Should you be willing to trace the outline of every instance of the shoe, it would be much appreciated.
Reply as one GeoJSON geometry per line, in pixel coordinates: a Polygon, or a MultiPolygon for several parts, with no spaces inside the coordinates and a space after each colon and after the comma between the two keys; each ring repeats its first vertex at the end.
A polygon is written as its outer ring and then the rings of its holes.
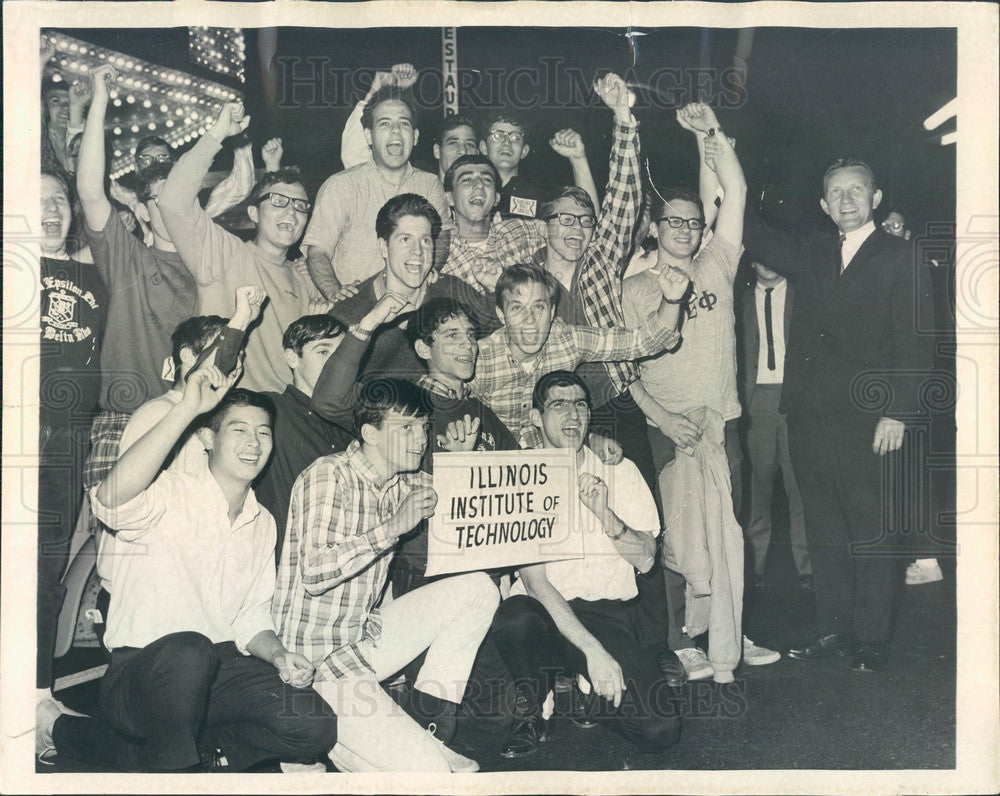
{"type": "Polygon", "coordinates": [[[63,713],[60,702],[51,697],[45,697],[36,702],[36,721],[35,725],[36,745],[36,759],[47,765],[52,765],[56,750],[52,736],[54,723],[63,713]]]}
{"type": "Polygon", "coordinates": [[[290,774],[311,773],[327,773],[327,768],[323,762],[307,763],[286,762],[282,761],[280,767],[282,773],[290,774]]]}
{"type": "Polygon", "coordinates": [[[579,689],[575,689],[572,699],[571,714],[571,721],[577,726],[583,729],[591,729],[597,726],[597,722],[591,716],[591,708],[594,702],[594,695],[585,695],[579,689]]]}
{"type": "Polygon", "coordinates": [[[819,636],[788,651],[790,657],[798,659],[815,659],[837,654],[843,654],[852,650],[853,646],[852,642],[840,634],[828,634],[819,636]]]}
{"type": "Polygon", "coordinates": [[[734,682],[735,678],[734,674],[732,670],[714,670],[713,679],[715,683],[726,684],[734,682]]]}
{"type": "Polygon", "coordinates": [[[744,635],[743,638],[743,659],[746,664],[752,666],[757,666],[768,665],[777,662],[781,656],[779,652],[755,645],[754,642],[744,635]]]}
{"type": "Polygon", "coordinates": [[[688,681],[695,681],[707,679],[714,676],[715,672],[708,660],[706,655],[700,648],[694,647],[677,650],[676,654],[686,671],[688,681]]]}
{"type": "Polygon", "coordinates": [[[516,759],[526,757],[536,752],[540,744],[547,740],[547,723],[538,713],[526,715],[515,716],[503,740],[500,755],[505,759],[516,759]]]}
{"type": "Polygon", "coordinates": [[[905,581],[906,585],[921,585],[940,581],[944,578],[939,565],[936,559],[931,559],[932,564],[926,565],[916,561],[907,567],[905,581]]]}
{"type": "Polygon", "coordinates": [[[659,657],[658,664],[668,686],[676,688],[683,686],[688,680],[688,675],[687,671],[675,652],[667,650],[659,657]]]}
{"type": "Polygon", "coordinates": [[[887,651],[883,645],[870,644],[872,645],[861,645],[855,653],[852,665],[852,670],[858,672],[880,672],[885,669],[887,662],[887,651]]]}
{"type": "Polygon", "coordinates": [[[474,773],[480,770],[478,762],[462,755],[450,747],[446,745],[429,731],[442,753],[452,773],[474,773]]]}
{"type": "MultiPolygon", "coordinates": [[[[63,714],[55,722],[52,729],[52,737],[53,745],[60,759],[74,760],[84,764],[93,764],[95,760],[95,745],[96,739],[101,731],[96,720],[91,717],[63,714]]],[[[45,764],[52,764],[47,760],[39,757],[39,761],[45,764]]]]}
{"type": "Polygon", "coordinates": [[[379,773],[379,769],[365,759],[342,744],[338,742],[329,753],[329,758],[339,772],[344,773],[379,773]]]}

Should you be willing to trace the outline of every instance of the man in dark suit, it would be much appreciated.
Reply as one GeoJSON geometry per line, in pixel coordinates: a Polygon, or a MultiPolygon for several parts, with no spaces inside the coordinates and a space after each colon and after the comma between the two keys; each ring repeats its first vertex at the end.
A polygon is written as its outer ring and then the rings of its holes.
{"type": "Polygon", "coordinates": [[[803,501],[817,603],[817,636],[788,651],[793,658],[812,659],[853,650],[855,671],[879,671],[886,665],[894,568],[892,536],[884,526],[882,508],[888,504],[885,457],[900,457],[907,423],[920,419],[919,382],[931,367],[930,345],[917,334],[917,303],[931,301],[928,287],[919,283],[908,242],[876,230],[872,217],[882,198],[869,167],[861,161],[841,160],[829,168],[824,176],[821,206],[837,227],[840,236],[818,235],[799,243],[749,218],[745,242],[752,255],[795,280],[796,302],[791,321],[780,410],[788,414],[790,450],[803,501]]]}
{"type": "Polygon", "coordinates": [[[746,533],[756,586],[761,586],[772,530],[772,497],[776,474],[779,467],[788,501],[791,544],[794,561],[803,587],[811,588],[812,580],[806,536],[803,505],[791,462],[786,415],[779,412],[786,346],[789,334],[794,290],[784,277],[756,260],[750,259],[756,279],[739,291],[737,301],[739,383],[747,426],[747,451],[751,466],[750,501],[750,518],[746,533]]]}

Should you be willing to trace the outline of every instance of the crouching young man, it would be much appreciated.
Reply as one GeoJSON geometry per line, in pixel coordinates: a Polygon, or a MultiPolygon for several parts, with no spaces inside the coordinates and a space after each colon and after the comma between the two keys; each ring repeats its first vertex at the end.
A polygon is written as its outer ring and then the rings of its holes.
{"type": "MultiPolygon", "coordinates": [[[[310,688],[315,669],[307,659],[281,646],[269,613],[274,587],[275,522],[270,514],[258,504],[250,487],[271,454],[274,408],[266,398],[243,389],[230,390],[240,373],[239,367],[228,377],[209,362],[188,376],[181,400],[121,456],[107,478],[90,492],[94,514],[115,532],[111,579],[114,584],[105,641],[113,656],[100,688],[101,723],[110,725],[97,730],[94,754],[97,763],[128,771],[228,770],[241,771],[267,758],[306,763],[327,752],[336,740],[336,718],[310,688]],[[208,450],[208,472],[198,476],[175,470],[160,471],[164,461],[191,423],[207,412],[207,428],[201,437],[208,450]]],[[[56,747],[61,752],[57,722],[56,747]]]]}
{"type": "Polygon", "coordinates": [[[681,724],[656,657],[638,640],[626,602],[637,596],[636,572],[647,572],[654,564],[659,518],[653,498],[637,467],[628,458],[615,465],[605,465],[584,445],[592,407],[590,395],[580,375],[564,370],[542,375],[533,391],[531,417],[547,448],[570,448],[576,451],[578,467],[579,520],[584,542],[584,557],[522,567],[509,597],[498,609],[494,623],[495,641],[528,707],[516,716],[504,742],[504,757],[519,757],[531,752],[546,735],[541,704],[551,685],[547,680],[553,670],[564,667],[586,679],[586,719],[605,724],[644,751],[660,751],[677,742],[681,724]]]}
{"type": "Polygon", "coordinates": [[[478,648],[488,630],[500,596],[488,575],[478,572],[437,581],[414,590],[384,606],[378,606],[398,539],[434,513],[437,497],[428,475],[419,471],[428,439],[427,405],[418,386],[398,379],[375,379],[364,386],[353,411],[358,438],[345,452],[320,458],[300,475],[292,490],[289,517],[273,610],[282,641],[316,664],[315,688],[338,715],[338,743],[329,756],[341,771],[362,772],[402,771],[438,772],[478,770],[478,764],[444,746],[454,735],[456,707],[461,702],[478,648]],[[379,684],[427,651],[405,710],[401,710],[379,684]]]}

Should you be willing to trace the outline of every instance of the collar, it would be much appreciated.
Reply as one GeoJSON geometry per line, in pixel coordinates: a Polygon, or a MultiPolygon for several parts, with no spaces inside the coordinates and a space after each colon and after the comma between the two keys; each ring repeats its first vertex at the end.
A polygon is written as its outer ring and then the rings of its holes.
{"type": "Polygon", "coordinates": [[[401,178],[395,183],[388,179],[379,169],[372,158],[366,161],[370,168],[369,170],[376,181],[384,185],[390,186],[396,189],[400,188],[413,174],[414,168],[411,163],[407,162],[401,178]]]}
{"type": "Polygon", "coordinates": [[[382,494],[394,485],[400,478],[401,474],[397,473],[389,478],[385,483],[379,486],[381,475],[375,466],[365,454],[360,441],[354,439],[347,448],[346,455],[355,471],[359,473],[364,480],[368,482],[373,489],[382,494]]]}
{"type": "Polygon", "coordinates": [[[844,237],[844,246],[848,248],[855,248],[860,247],[865,240],[875,231],[875,225],[872,219],[863,226],[849,232],[843,233],[844,237]]]}
{"type": "MultiPolygon", "coordinates": [[[[248,491],[236,520],[229,526],[234,529],[254,521],[261,512],[261,508],[256,498],[254,491],[251,487],[248,491]]],[[[202,484],[207,497],[215,501],[224,515],[228,517],[229,503],[214,475],[208,470],[209,478],[198,478],[198,483],[202,484]]]]}
{"type": "Polygon", "coordinates": [[[302,407],[311,412],[311,398],[298,388],[291,384],[286,387],[286,389],[283,394],[302,407]]]}
{"type": "Polygon", "coordinates": [[[457,391],[450,386],[428,374],[424,374],[418,380],[418,386],[428,391],[438,395],[453,399],[464,399],[468,397],[470,391],[468,385],[463,383],[461,391],[457,391]]]}
{"type": "Polygon", "coordinates": [[[253,254],[256,258],[268,263],[276,265],[284,265],[288,262],[287,255],[276,255],[266,252],[253,241],[249,241],[247,244],[253,254]]]}
{"type": "MultiPolygon", "coordinates": [[[[780,293],[785,291],[787,284],[787,279],[783,279],[772,287],[772,293],[775,294],[780,293]]],[[[768,287],[759,282],[755,282],[757,292],[764,294],[768,287]]]]}

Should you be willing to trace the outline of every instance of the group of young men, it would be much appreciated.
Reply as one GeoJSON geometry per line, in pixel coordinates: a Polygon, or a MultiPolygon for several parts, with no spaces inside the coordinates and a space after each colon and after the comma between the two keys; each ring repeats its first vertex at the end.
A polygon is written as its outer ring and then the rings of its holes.
{"type": "Polygon", "coordinates": [[[198,202],[199,189],[220,147],[250,124],[240,103],[224,104],[209,130],[179,159],[156,140],[137,153],[136,215],[150,231],[145,242],[125,229],[105,190],[104,124],[114,68],[95,69],[74,178],[93,267],[74,259],[67,247],[72,191],[58,173],[43,176],[43,354],[41,503],[54,519],[39,530],[38,752],[77,756],[114,771],[246,770],[264,760],[345,771],[476,771],[479,765],[449,746],[481,645],[493,643],[516,688],[515,711],[498,753],[511,759],[533,753],[547,737],[558,673],[577,677],[574,721],[605,724],[644,751],[665,750],[679,739],[680,720],[669,690],[692,678],[731,682],[736,664],[772,664],[780,656],[742,635],[741,453],[737,421],[748,408],[754,480],[748,537],[755,575],[762,577],[770,530],[770,497],[776,465],[794,494],[789,440],[803,494],[791,500],[796,564],[814,579],[824,625],[799,657],[813,657],[860,642],[858,669],[881,668],[886,564],[854,562],[845,551],[875,526],[854,472],[864,457],[830,423],[870,438],[866,473],[902,444],[903,422],[846,406],[859,366],[919,367],[921,348],[907,336],[903,243],[873,231],[878,194],[866,165],[838,162],[827,174],[822,205],[855,248],[874,262],[845,302],[867,300],[870,279],[898,313],[867,334],[835,307],[841,268],[819,278],[768,235],[752,252],[759,285],[742,306],[733,285],[743,251],[746,185],[734,148],[709,107],[695,102],[677,113],[699,146],[701,193],[678,189],[644,200],[629,89],[616,74],[600,78],[593,89],[613,115],[608,185],[599,197],[579,134],[562,129],[549,144],[571,162],[575,185],[546,190],[523,167],[527,129],[512,115],[497,116],[481,137],[464,115],[448,119],[434,147],[438,176],[409,164],[419,134],[405,90],[416,72],[404,64],[381,74],[344,129],[344,170],[327,179],[313,204],[297,170],[273,162],[248,194],[254,238],[245,242],[220,226],[198,202]],[[433,452],[569,448],[576,460],[582,558],[428,579],[426,521],[435,511],[433,452]],[[62,568],[83,490],[79,470],[95,522],[110,660],[96,717],[76,716],[51,696],[51,658],[62,568]],[[760,333],[740,390],[735,319],[738,308],[760,333]],[[382,683],[405,668],[409,686],[394,700],[382,683]],[[781,272],[800,269],[794,314],[781,272]],[[92,422],[86,467],[75,427],[92,422]],[[56,400],[69,380],[80,394],[70,410],[56,400]],[[646,212],[655,246],[637,251],[646,212]],[[306,257],[289,261],[289,249],[300,241],[306,257]],[[708,655],[693,638],[708,629],[708,655]],[[867,345],[867,359],[845,351],[867,345]]]}

